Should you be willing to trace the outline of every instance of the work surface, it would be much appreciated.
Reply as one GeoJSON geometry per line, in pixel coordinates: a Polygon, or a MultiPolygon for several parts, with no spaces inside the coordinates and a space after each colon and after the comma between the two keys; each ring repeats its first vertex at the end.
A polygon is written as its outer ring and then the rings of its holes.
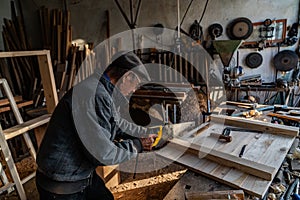
{"type": "Polygon", "coordinates": [[[274,177],[281,165],[298,132],[298,128],[272,124],[271,123],[217,115],[219,116],[212,116],[212,121],[209,125],[198,131],[188,137],[179,137],[174,139],[164,148],[157,152],[158,155],[175,161],[197,172],[234,188],[243,189],[246,193],[262,198],[267,191],[274,177]],[[257,130],[257,132],[235,131],[231,131],[232,141],[227,143],[221,142],[216,137],[211,137],[211,133],[221,133],[224,128],[230,126],[237,126],[253,130],[257,130]],[[239,156],[244,145],[244,151],[242,157],[239,156]]]}

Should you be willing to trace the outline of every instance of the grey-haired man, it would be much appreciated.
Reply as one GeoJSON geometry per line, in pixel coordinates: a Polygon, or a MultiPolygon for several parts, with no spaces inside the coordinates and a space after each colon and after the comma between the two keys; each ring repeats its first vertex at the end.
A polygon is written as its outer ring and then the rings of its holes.
{"type": "Polygon", "coordinates": [[[41,145],[37,155],[37,162],[38,166],[36,178],[36,182],[41,200],[54,199],[113,199],[113,195],[106,187],[102,179],[97,176],[95,172],[96,167],[100,165],[111,165],[120,163],[135,157],[137,153],[146,150],[150,150],[157,134],[151,134],[151,130],[131,123],[121,118],[114,100],[114,96],[125,96],[133,92],[137,87],[141,80],[150,80],[149,74],[140,60],[134,53],[130,52],[125,53],[123,51],[107,68],[103,73],[97,72],[77,85],[65,94],[58,104],[52,116],[41,145]],[[121,138],[126,135],[122,140],[115,140],[121,138]]]}

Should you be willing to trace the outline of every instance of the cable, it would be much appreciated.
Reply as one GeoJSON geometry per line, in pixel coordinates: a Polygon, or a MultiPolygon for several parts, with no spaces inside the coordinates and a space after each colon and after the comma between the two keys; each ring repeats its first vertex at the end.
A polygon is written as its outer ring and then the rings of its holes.
{"type": "Polygon", "coordinates": [[[199,21],[199,25],[200,24],[206,11],[206,10],[209,0],[207,0],[203,11],[201,17],[199,21]]]}
{"type": "Polygon", "coordinates": [[[180,26],[181,26],[186,16],[187,12],[188,12],[193,1],[194,0],[191,0],[189,4],[183,17],[181,21],[180,26]]]}

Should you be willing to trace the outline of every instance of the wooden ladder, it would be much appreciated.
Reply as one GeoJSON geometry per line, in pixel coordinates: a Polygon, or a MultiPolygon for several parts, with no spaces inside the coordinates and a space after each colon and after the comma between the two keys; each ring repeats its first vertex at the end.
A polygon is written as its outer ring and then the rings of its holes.
{"type": "Polygon", "coordinates": [[[0,191],[8,190],[9,192],[14,185],[21,200],[25,200],[27,199],[23,184],[35,176],[35,172],[31,174],[25,178],[21,180],[16,168],[15,164],[8,146],[7,141],[8,140],[20,135],[24,137],[25,142],[29,149],[31,156],[36,160],[36,153],[33,145],[29,136],[27,132],[38,127],[45,125],[49,122],[51,114],[55,107],[58,102],[58,100],[52,66],[50,55],[50,51],[46,50],[39,51],[30,51],[8,52],[0,52],[0,58],[12,57],[27,56],[36,56],[39,64],[39,68],[42,80],[48,114],[43,115],[28,121],[24,122],[18,108],[7,82],[5,79],[0,79],[0,84],[3,88],[6,95],[9,101],[12,110],[17,121],[18,125],[12,127],[4,130],[2,128],[0,124],[0,146],[5,160],[12,178],[13,183],[9,183],[2,166],[0,162],[0,176],[4,185],[0,189],[0,191]]]}
{"type": "MultiPolygon", "coordinates": [[[[43,115],[34,119],[24,122],[20,112],[15,101],[6,79],[0,79],[0,82],[10,103],[12,110],[17,121],[18,125],[12,127],[4,130],[2,128],[0,124],[0,146],[5,160],[7,164],[8,168],[13,180],[13,183],[8,182],[7,177],[2,173],[3,180],[4,186],[1,187],[0,190],[7,190],[13,186],[15,186],[17,190],[18,194],[22,200],[27,198],[23,186],[23,184],[35,176],[35,172],[21,180],[18,173],[13,159],[9,148],[7,142],[8,139],[11,139],[22,134],[23,137],[32,157],[36,160],[36,153],[33,145],[29,135],[27,132],[28,131],[45,124],[50,120],[50,114],[43,115]]],[[[3,171],[3,167],[0,170],[3,171]]]]}
{"type": "MultiPolygon", "coordinates": [[[[21,200],[26,200],[26,195],[22,184],[26,182],[36,175],[34,174],[22,180],[21,181],[18,174],[14,163],[12,159],[10,151],[7,145],[7,140],[22,134],[26,137],[26,132],[33,129],[40,127],[48,122],[50,118],[50,115],[54,110],[58,102],[58,98],[51,60],[50,54],[50,50],[39,50],[37,51],[26,51],[4,52],[0,52],[0,58],[14,57],[27,56],[36,56],[38,61],[41,78],[42,81],[47,110],[49,114],[48,115],[44,115],[17,125],[8,129],[4,130],[0,127],[0,139],[1,147],[7,163],[10,171],[12,175],[14,183],[8,183],[2,190],[11,188],[11,186],[15,186],[17,190],[19,196],[21,200]]],[[[120,183],[120,174],[118,170],[117,171],[118,166],[99,166],[97,169],[97,174],[102,177],[108,187],[114,186],[120,183]]],[[[0,168],[0,177],[5,176],[1,171],[1,166],[0,168]]],[[[39,136],[40,140],[43,137],[39,136]]],[[[32,147],[30,150],[34,150],[32,147]]],[[[16,102],[12,100],[11,102],[16,102]]]]}

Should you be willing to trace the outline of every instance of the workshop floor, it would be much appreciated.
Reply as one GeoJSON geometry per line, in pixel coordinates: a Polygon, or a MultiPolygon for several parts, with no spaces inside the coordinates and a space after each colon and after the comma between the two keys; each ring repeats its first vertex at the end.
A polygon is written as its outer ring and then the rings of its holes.
{"type": "MultiPolygon", "coordinates": [[[[121,172],[121,177],[122,183],[116,187],[110,188],[116,200],[131,200],[135,199],[144,200],[150,199],[159,200],[163,199],[169,191],[176,183],[186,170],[186,169],[179,165],[172,163],[171,164],[161,169],[154,171],[146,173],[138,173],[133,180],[133,173],[129,173],[121,172]]],[[[39,200],[38,192],[35,185],[35,180],[34,178],[24,184],[25,191],[28,199],[33,200],[39,200]]],[[[18,165],[19,173],[24,174],[28,174],[28,171],[32,171],[35,167],[35,165],[32,161],[32,159],[27,159],[18,165]]],[[[15,191],[5,195],[0,195],[0,200],[17,200],[19,199],[15,191]]]]}

